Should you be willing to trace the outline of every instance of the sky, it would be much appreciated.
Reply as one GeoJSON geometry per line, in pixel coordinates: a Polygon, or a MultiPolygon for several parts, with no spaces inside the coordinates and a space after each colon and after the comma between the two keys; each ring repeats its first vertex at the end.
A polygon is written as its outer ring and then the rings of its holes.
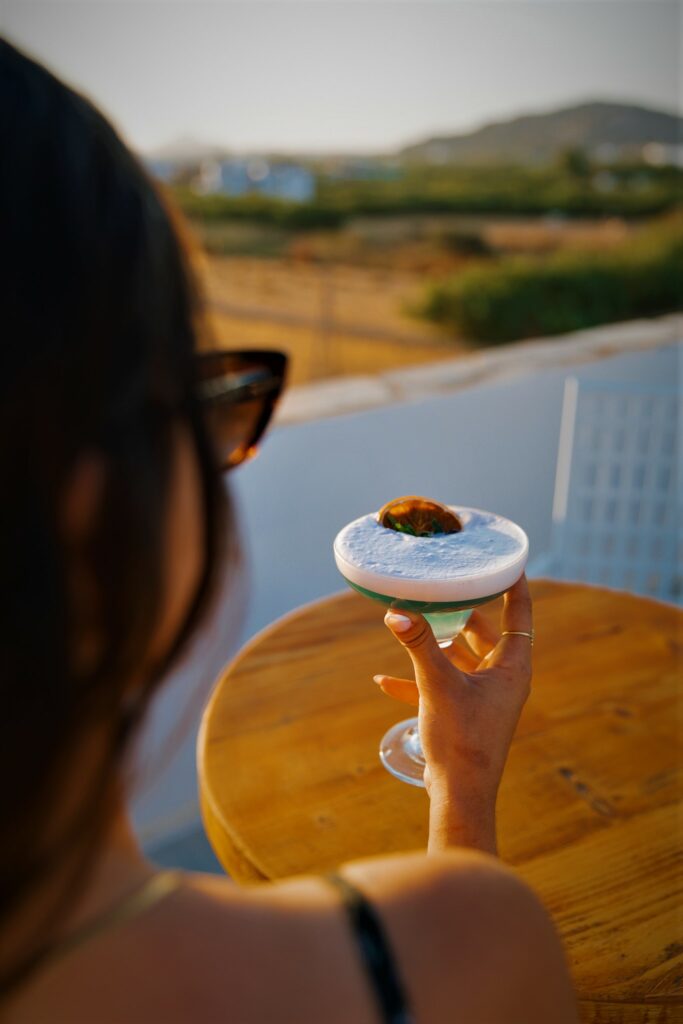
{"type": "Polygon", "coordinates": [[[626,100],[675,111],[681,104],[681,8],[678,2],[655,0],[344,0],[0,0],[1,32],[88,95],[112,118],[131,144],[146,152],[185,137],[239,151],[342,152],[383,152],[433,135],[454,133],[520,113],[546,110],[591,98],[626,100]]]}

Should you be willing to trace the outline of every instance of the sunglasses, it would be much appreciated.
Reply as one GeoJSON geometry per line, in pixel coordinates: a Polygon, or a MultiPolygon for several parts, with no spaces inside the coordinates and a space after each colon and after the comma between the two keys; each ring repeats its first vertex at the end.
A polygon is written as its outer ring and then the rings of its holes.
{"type": "Polygon", "coordinates": [[[253,456],[270,420],[284,384],[288,360],[285,354],[277,351],[261,350],[227,351],[219,350],[198,354],[196,360],[198,379],[198,395],[204,410],[208,429],[214,445],[218,461],[222,469],[227,470],[234,468],[253,456]]]}

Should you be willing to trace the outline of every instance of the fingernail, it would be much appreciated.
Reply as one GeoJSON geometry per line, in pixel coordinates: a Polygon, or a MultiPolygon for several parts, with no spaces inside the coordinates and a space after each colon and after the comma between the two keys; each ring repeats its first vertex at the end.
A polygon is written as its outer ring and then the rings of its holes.
{"type": "Polygon", "coordinates": [[[384,620],[385,624],[392,629],[398,632],[404,632],[410,629],[413,624],[411,619],[406,616],[392,611],[386,613],[384,620]]]}
{"type": "Polygon", "coordinates": [[[373,675],[373,680],[376,684],[380,685],[381,684],[382,676],[380,675],[373,675]]]}

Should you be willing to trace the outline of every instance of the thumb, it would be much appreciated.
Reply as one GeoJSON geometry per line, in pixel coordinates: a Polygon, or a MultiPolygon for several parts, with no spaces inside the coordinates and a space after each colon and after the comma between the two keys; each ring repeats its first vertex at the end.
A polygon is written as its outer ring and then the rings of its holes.
{"type": "Polygon", "coordinates": [[[431,687],[438,684],[438,679],[444,673],[457,671],[441,650],[427,621],[417,613],[391,608],[387,612],[384,619],[385,624],[406,650],[412,661],[420,694],[424,696],[431,687]]]}

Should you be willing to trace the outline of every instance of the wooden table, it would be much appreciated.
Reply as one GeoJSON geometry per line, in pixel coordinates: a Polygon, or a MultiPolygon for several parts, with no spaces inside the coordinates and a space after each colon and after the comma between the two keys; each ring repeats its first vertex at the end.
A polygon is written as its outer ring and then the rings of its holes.
{"type": "MultiPolygon", "coordinates": [[[[563,937],[580,999],[583,1020],[602,1024],[659,1023],[683,1020],[683,883],[677,803],[680,793],[680,718],[676,692],[681,666],[683,614],[667,605],[589,586],[539,581],[532,583],[535,612],[534,685],[512,748],[499,799],[500,856],[519,870],[545,901],[563,937]]],[[[200,789],[206,827],[215,851],[228,872],[241,883],[325,870],[348,859],[424,847],[427,831],[427,797],[423,791],[396,781],[378,762],[378,742],[388,726],[411,711],[383,695],[372,682],[374,672],[404,675],[411,669],[407,656],[382,624],[382,608],[350,592],[311,604],[281,619],[252,640],[225,671],[205,715],[200,742],[200,789]]],[[[484,609],[498,621],[498,604],[484,609]]]]}

